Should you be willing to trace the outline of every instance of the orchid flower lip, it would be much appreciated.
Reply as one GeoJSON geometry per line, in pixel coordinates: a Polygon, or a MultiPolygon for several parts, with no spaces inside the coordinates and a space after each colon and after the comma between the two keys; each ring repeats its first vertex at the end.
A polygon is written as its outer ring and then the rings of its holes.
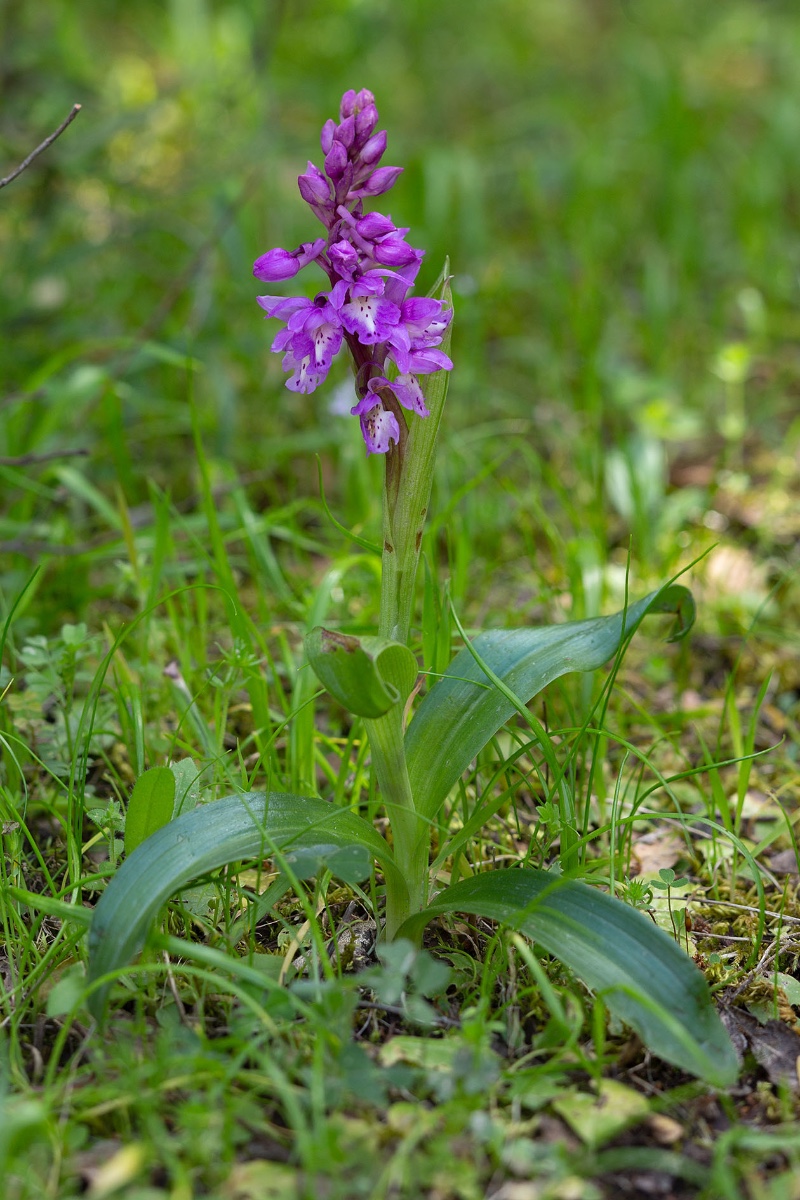
{"type": "Polygon", "coordinates": [[[439,348],[452,315],[439,300],[410,296],[424,253],[407,242],[408,229],[395,226],[390,216],[374,211],[364,214],[364,201],[385,194],[393,187],[404,168],[379,165],[387,144],[386,130],[377,131],[379,117],[373,94],[368,89],[349,90],[342,95],[338,121],[329,118],[322,127],[320,143],[324,157],[323,170],[310,161],[298,180],[300,195],[323,226],[326,236],[304,243],[294,251],[275,248],[255,260],[253,275],[270,283],[289,280],[314,261],[328,278],[329,288],[309,298],[266,296],[256,298],[267,316],[285,323],[272,342],[273,351],[282,354],[288,390],[309,394],[325,381],[334,358],[345,344],[353,354],[359,400],[351,411],[359,417],[367,452],[385,454],[400,438],[399,405],[423,418],[429,414],[418,375],[452,369],[452,361],[439,348]],[[399,372],[391,384],[385,372],[391,361],[399,372]]]}

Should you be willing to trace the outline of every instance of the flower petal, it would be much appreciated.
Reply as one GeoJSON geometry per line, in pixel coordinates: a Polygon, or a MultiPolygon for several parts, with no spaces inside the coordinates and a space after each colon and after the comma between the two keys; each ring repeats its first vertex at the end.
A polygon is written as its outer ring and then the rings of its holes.
{"type": "Polygon", "coordinates": [[[410,374],[399,375],[390,385],[399,402],[407,409],[415,412],[421,417],[426,417],[430,415],[425,400],[424,394],[418,381],[414,375],[410,374]]]}
{"type": "Polygon", "coordinates": [[[441,350],[430,348],[412,352],[408,357],[409,370],[419,374],[426,374],[441,370],[453,370],[452,360],[441,350]]]}
{"type": "Polygon", "coordinates": [[[294,313],[310,306],[312,302],[303,297],[260,296],[256,298],[259,305],[266,311],[268,316],[286,321],[290,319],[294,313]]]}

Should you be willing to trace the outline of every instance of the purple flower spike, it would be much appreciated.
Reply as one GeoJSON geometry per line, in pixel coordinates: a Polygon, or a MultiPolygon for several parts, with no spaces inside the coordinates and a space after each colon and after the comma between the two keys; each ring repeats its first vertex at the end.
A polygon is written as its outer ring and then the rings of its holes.
{"type": "Polygon", "coordinates": [[[270,282],[292,279],[305,265],[315,260],[329,278],[330,290],[318,293],[316,298],[263,296],[257,300],[267,316],[284,322],[272,343],[272,351],[282,354],[288,389],[308,395],[326,379],[332,362],[345,342],[352,354],[360,399],[350,412],[358,416],[368,453],[386,454],[400,441],[403,416],[397,405],[423,419],[429,415],[418,375],[452,369],[452,361],[438,348],[452,316],[438,300],[409,297],[424,254],[405,241],[408,230],[396,228],[390,217],[377,212],[363,214],[364,200],[388,192],[403,170],[399,167],[378,165],[388,145],[385,131],[376,132],[379,119],[372,92],[349,90],[342,96],[338,123],[330,118],[322,128],[320,142],[324,157],[323,171],[310,161],[297,183],[302,197],[325,227],[326,235],[291,252],[278,248],[261,256],[254,265],[255,277],[270,282]],[[389,360],[396,365],[398,376],[391,382],[385,371],[389,360]]]}

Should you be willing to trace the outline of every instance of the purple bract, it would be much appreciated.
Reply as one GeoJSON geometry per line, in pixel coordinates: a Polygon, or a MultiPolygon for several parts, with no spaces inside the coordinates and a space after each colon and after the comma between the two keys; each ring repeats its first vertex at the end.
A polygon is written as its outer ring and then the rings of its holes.
{"type": "Polygon", "coordinates": [[[438,348],[453,314],[438,300],[409,297],[424,254],[404,240],[409,229],[396,228],[389,217],[377,212],[363,213],[364,200],[384,193],[394,185],[403,168],[378,166],[386,148],[386,132],[375,132],[379,116],[371,91],[347,91],[341,100],[339,124],[329,119],[322,128],[323,171],[310,162],[298,181],[300,193],[327,231],[327,236],[304,244],[290,252],[277,247],[257,259],[252,272],[258,280],[273,282],[291,279],[310,262],[316,262],[329,278],[331,287],[314,298],[260,296],[258,302],[268,315],[285,323],[273,342],[272,351],[284,353],[283,366],[290,375],[286,385],[290,390],[310,394],[324,381],[334,358],[345,341],[355,366],[358,402],[350,411],[358,416],[368,453],[385,453],[400,440],[404,408],[424,418],[429,414],[417,375],[452,369],[451,359],[438,348]],[[399,372],[391,382],[385,374],[388,360],[399,372]]]}

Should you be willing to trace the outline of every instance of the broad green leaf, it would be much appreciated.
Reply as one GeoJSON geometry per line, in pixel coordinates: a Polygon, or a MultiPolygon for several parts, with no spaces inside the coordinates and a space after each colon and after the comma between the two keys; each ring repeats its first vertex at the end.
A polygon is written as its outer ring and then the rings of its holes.
{"type": "MultiPolygon", "coordinates": [[[[451,789],[475,757],[516,710],[512,702],[489,679],[468,648],[464,647],[421,703],[406,733],[405,741],[412,792],[420,814],[432,820],[451,789]]],[[[655,592],[614,616],[539,628],[487,631],[473,638],[472,649],[523,704],[555,679],[569,672],[594,670],[604,665],[619,649],[646,614],[671,612],[678,618],[672,641],[688,632],[694,618],[694,605],[689,590],[674,584],[655,592]]]]}
{"type": "Polygon", "coordinates": [[[176,786],[175,776],[169,767],[153,767],[142,774],[136,781],[127,806],[124,843],[125,853],[129,856],[142,842],[172,820],[176,786]]]}
{"type": "Polygon", "coordinates": [[[177,816],[192,810],[200,800],[200,780],[202,773],[192,758],[188,757],[171,763],[170,768],[175,780],[175,795],[174,814],[177,816]]]}
{"type": "Polygon", "coordinates": [[[784,993],[791,1006],[800,1006],[800,982],[794,976],[786,974],[782,972],[776,972],[773,978],[774,982],[784,993]]]}
{"type": "Polygon", "coordinates": [[[734,1082],[738,1069],[734,1050],[713,1005],[705,979],[692,961],[668,935],[635,909],[590,886],[540,870],[508,868],[481,874],[445,889],[424,911],[407,919],[397,934],[417,941],[425,925],[436,916],[457,911],[487,917],[521,931],[572,969],[588,986],[600,994],[609,1010],[633,1028],[655,1054],[721,1088],[734,1082]]]}
{"type": "Polygon", "coordinates": [[[398,702],[405,702],[414,686],[418,672],[416,660],[406,645],[386,639],[372,636],[357,637],[316,627],[306,638],[306,651],[310,664],[326,689],[349,711],[359,716],[374,719],[383,715],[398,702]]]}
{"type": "Polygon", "coordinates": [[[356,884],[362,882],[370,873],[372,862],[372,855],[364,845],[352,845],[338,846],[324,843],[304,847],[285,853],[285,861],[294,876],[299,879],[307,879],[317,875],[326,868],[336,877],[346,883],[356,884]]]}
{"type": "MultiPolygon", "coordinates": [[[[276,850],[287,851],[324,843],[339,848],[362,845],[379,861],[384,872],[399,876],[387,843],[372,826],[353,813],[317,799],[277,793],[248,793],[231,796],[197,808],[169,823],[141,845],[119,868],[96,905],[90,930],[87,984],[92,984],[107,974],[127,965],[144,944],[149,929],[163,904],[180,888],[195,879],[229,863],[268,856],[276,850]]],[[[102,983],[90,997],[89,1008],[100,1021],[104,1013],[110,984],[102,983]]]]}

